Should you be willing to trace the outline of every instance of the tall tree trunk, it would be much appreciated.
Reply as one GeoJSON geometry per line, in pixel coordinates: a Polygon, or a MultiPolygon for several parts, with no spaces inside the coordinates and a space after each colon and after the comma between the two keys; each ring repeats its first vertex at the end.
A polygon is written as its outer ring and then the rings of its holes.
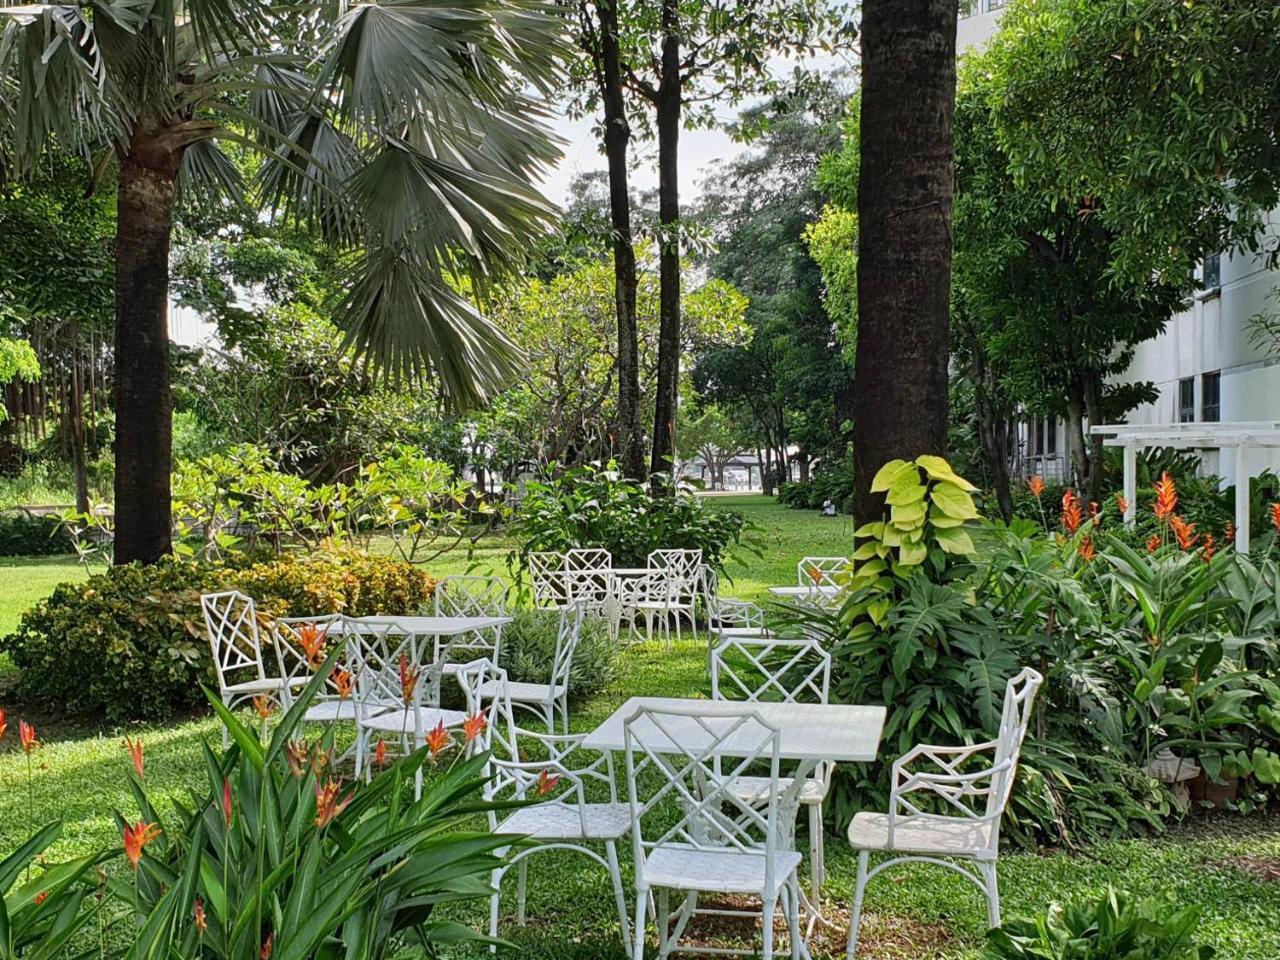
{"type": "Polygon", "coordinates": [[[70,447],[76,498],[76,512],[86,514],[90,509],[86,455],[86,429],[83,406],[83,386],[79,350],[77,346],[72,352],[71,373],[64,403],[67,418],[66,431],[70,447]]]}
{"type": "Polygon", "coordinates": [[[115,563],[154,563],[171,550],[170,470],[172,429],[167,318],[170,240],[175,183],[181,154],[157,139],[136,134],[121,157],[117,200],[115,364],[114,394],[116,418],[114,502],[115,518],[115,563]]]}
{"type": "Polygon", "coordinates": [[[1065,438],[1070,468],[1070,473],[1066,479],[1068,483],[1073,483],[1079,487],[1087,487],[1090,473],[1087,447],[1083,425],[1085,413],[1085,404],[1083,387],[1078,381],[1069,386],[1066,401],[1065,438]]]}
{"type": "Polygon", "coordinates": [[[622,469],[627,478],[641,481],[645,476],[643,432],[640,422],[640,399],[636,312],[637,290],[636,262],[633,242],[627,160],[630,131],[626,113],[619,42],[617,0],[600,0],[597,6],[600,29],[600,73],[604,119],[604,144],[608,167],[614,267],[614,287],[618,332],[618,443],[622,469]]]}
{"type": "Polygon", "coordinates": [[[948,417],[949,310],[953,181],[953,126],[956,74],[957,0],[864,0],[862,24],[861,163],[858,197],[859,231],[857,282],[859,325],[855,361],[856,379],[853,423],[857,521],[879,520],[884,500],[868,490],[873,476],[887,460],[945,453],[948,417]]]}
{"type": "Polygon", "coordinates": [[[680,352],[680,257],[678,175],[678,147],[681,105],[678,21],[678,0],[662,0],[661,19],[663,36],[661,74],[656,107],[656,120],[658,137],[660,249],[659,268],[660,296],[660,323],[655,398],[655,418],[652,440],[651,470],[655,473],[674,469],[675,425],[677,411],[680,352]]]}

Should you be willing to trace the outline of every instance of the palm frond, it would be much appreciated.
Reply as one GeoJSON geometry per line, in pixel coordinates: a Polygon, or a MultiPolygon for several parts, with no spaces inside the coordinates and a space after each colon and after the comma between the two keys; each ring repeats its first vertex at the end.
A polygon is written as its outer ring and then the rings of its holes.
{"type": "Polygon", "coordinates": [[[180,197],[190,196],[211,199],[226,197],[238,205],[244,206],[244,182],[239,170],[214,139],[204,139],[190,144],[184,151],[177,184],[180,197]]]}

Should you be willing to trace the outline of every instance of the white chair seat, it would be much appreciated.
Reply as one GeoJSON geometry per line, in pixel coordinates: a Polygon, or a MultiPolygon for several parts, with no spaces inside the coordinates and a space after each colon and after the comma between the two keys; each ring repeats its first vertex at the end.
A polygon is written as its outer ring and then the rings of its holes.
{"type": "MultiPolygon", "coordinates": [[[[370,717],[366,716],[361,722],[362,728],[412,735],[415,729],[415,723],[413,711],[400,708],[370,717]]],[[[448,728],[461,726],[467,718],[464,712],[458,711],[428,708],[419,711],[423,734],[428,733],[441,722],[448,728]]]]}
{"type": "MultiPolygon", "coordinates": [[[[645,878],[649,886],[708,892],[743,893],[765,895],[765,854],[728,849],[723,851],[699,849],[683,844],[660,845],[652,850],[645,861],[645,878]]],[[[779,850],[775,855],[775,893],[798,867],[802,859],[800,853],[779,850]]]]}
{"type": "Polygon", "coordinates": [[[723,627],[713,627],[712,631],[716,638],[733,636],[734,637],[763,638],[772,637],[772,632],[769,628],[760,626],[725,626],[723,627]]]}
{"type": "Polygon", "coordinates": [[[928,854],[942,856],[963,856],[975,859],[995,859],[996,855],[992,850],[992,831],[995,827],[995,821],[980,823],[963,818],[899,818],[895,826],[892,846],[889,845],[889,818],[887,814],[864,812],[855,815],[848,829],[849,842],[857,849],[892,851],[913,854],[928,854]]]}
{"type": "Polygon", "coordinates": [[[313,704],[307,710],[304,716],[304,721],[315,723],[342,722],[354,721],[356,712],[354,701],[348,700],[328,700],[313,704]]]}
{"type": "MultiPolygon", "coordinates": [[[[507,682],[506,687],[507,695],[512,702],[519,703],[542,703],[552,700],[558,700],[565,692],[564,686],[521,682],[507,682]]],[[[495,682],[487,682],[480,688],[480,694],[483,699],[488,700],[498,695],[501,691],[495,682]]]]}
{"type": "MultiPolygon", "coordinates": [[[[765,803],[770,795],[770,780],[766,777],[742,776],[733,780],[730,787],[734,795],[748,803],[765,803]]],[[[829,791],[828,785],[815,778],[806,778],[800,790],[799,803],[807,805],[814,805],[823,803],[829,791]]],[[[780,796],[793,788],[794,778],[785,777],[779,778],[777,791],[780,796]]]]}
{"type": "Polygon", "coordinates": [[[233,694],[279,692],[287,686],[294,689],[304,687],[307,682],[307,678],[297,678],[287,681],[283,678],[275,677],[246,681],[227,685],[223,687],[224,692],[233,694]]]}
{"type": "Polygon", "coordinates": [[[586,824],[585,834],[578,806],[553,802],[535,805],[517,811],[499,825],[496,832],[522,835],[540,841],[575,840],[618,840],[630,830],[630,807],[624,803],[589,803],[582,806],[586,824]]]}

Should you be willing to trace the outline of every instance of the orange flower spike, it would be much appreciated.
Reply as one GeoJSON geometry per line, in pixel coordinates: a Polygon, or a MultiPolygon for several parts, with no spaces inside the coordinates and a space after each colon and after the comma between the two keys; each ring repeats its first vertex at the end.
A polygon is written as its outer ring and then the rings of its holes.
{"type": "Polygon", "coordinates": [[[1203,534],[1202,541],[1201,555],[1205,562],[1211,561],[1216,551],[1215,538],[1210,534],[1203,534]]]}
{"type": "Polygon", "coordinates": [[[376,768],[381,769],[387,764],[387,748],[385,740],[380,738],[377,743],[374,752],[374,760],[376,768]]]}
{"type": "Polygon", "coordinates": [[[260,953],[260,960],[270,960],[273,949],[274,939],[274,930],[267,935],[260,953]]]}
{"type": "Polygon", "coordinates": [[[1175,535],[1179,548],[1184,551],[1192,549],[1195,545],[1197,540],[1194,524],[1189,523],[1176,514],[1169,517],[1169,524],[1175,535]]]}
{"type": "Polygon", "coordinates": [[[258,695],[253,698],[253,706],[260,720],[265,721],[270,717],[273,711],[273,705],[271,699],[265,695],[258,695]]]}
{"type": "Polygon", "coordinates": [[[1146,548],[1148,553],[1153,553],[1161,546],[1161,539],[1159,534],[1154,534],[1149,537],[1146,543],[1146,548]]]}
{"type": "Polygon", "coordinates": [[[126,736],[125,745],[130,755],[131,762],[134,770],[139,779],[144,779],[144,752],[142,742],[140,738],[135,741],[126,736]]]}
{"type": "Polygon", "coordinates": [[[452,744],[452,736],[441,721],[427,734],[427,744],[431,758],[435,758],[452,744]]]}
{"type": "Polygon", "coordinates": [[[202,937],[208,927],[208,923],[202,900],[198,896],[195,901],[193,915],[195,928],[199,936],[202,937]]]}
{"type": "Polygon", "coordinates": [[[49,897],[49,890],[43,890],[36,894],[36,895],[33,899],[34,906],[40,906],[49,897]]]}
{"type": "Polygon", "coordinates": [[[1078,553],[1086,562],[1090,562],[1096,557],[1096,550],[1093,541],[1092,536],[1087,535],[1082,538],[1078,547],[1078,553]]]}
{"type": "Polygon", "coordinates": [[[1128,513],[1129,507],[1129,502],[1122,494],[1118,493],[1115,496],[1115,504],[1118,511],[1122,517],[1128,513]]]}
{"type": "Polygon", "coordinates": [[[1061,522],[1069,535],[1074,535],[1080,527],[1083,521],[1083,515],[1078,497],[1072,489],[1068,488],[1064,493],[1062,500],[1061,522]]]}
{"type": "Polygon", "coordinates": [[[1224,529],[1223,538],[1223,542],[1229,545],[1234,544],[1236,536],[1236,530],[1235,525],[1232,521],[1228,521],[1224,529]]]}
{"type": "Polygon", "coordinates": [[[1101,523],[1101,509],[1099,504],[1095,501],[1091,501],[1089,505],[1089,514],[1092,524],[1096,529],[1101,523]]]}
{"type": "Polygon", "coordinates": [[[806,572],[814,586],[821,586],[824,578],[823,572],[817,566],[811,566],[806,572]]]}
{"type": "Polygon", "coordinates": [[[548,771],[545,769],[540,772],[536,786],[536,792],[538,796],[544,796],[551,792],[556,786],[561,778],[559,774],[554,775],[550,775],[548,771]]]}
{"type": "Polygon", "coordinates": [[[296,777],[303,776],[309,763],[310,747],[305,740],[292,740],[286,743],[285,752],[292,775],[296,777]]]}
{"type": "Polygon", "coordinates": [[[475,714],[466,718],[463,724],[465,740],[467,744],[471,743],[488,728],[488,720],[482,711],[478,711],[475,714]]]}
{"type": "Polygon", "coordinates": [[[2,739],[7,728],[7,722],[5,712],[3,708],[0,708],[0,739],[2,739]]]}
{"type": "Polygon", "coordinates": [[[416,666],[410,666],[406,656],[402,654],[399,659],[399,675],[403,698],[407,705],[412,701],[420,676],[420,668],[416,666]]]}
{"type": "Polygon", "coordinates": [[[354,690],[354,677],[352,673],[347,670],[342,668],[338,668],[333,672],[332,677],[335,689],[338,694],[340,699],[345,700],[350,698],[354,690]]]}
{"type": "Polygon", "coordinates": [[[225,824],[230,827],[233,817],[233,813],[232,792],[229,780],[224,778],[223,794],[222,801],[222,811],[225,824]]]}
{"type": "Polygon", "coordinates": [[[1280,533],[1280,502],[1275,502],[1270,505],[1269,510],[1270,518],[1273,526],[1278,533],[1280,533]]]}
{"type": "Polygon", "coordinates": [[[1045,491],[1045,483],[1044,478],[1040,475],[1034,475],[1027,479],[1028,487],[1031,493],[1039,499],[1045,491]]]}
{"type": "Polygon", "coordinates": [[[1162,520],[1167,520],[1173,516],[1178,504],[1178,496],[1175,483],[1166,470],[1153,486],[1156,496],[1154,507],[1155,516],[1162,520]]]}
{"type": "Polygon", "coordinates": [[[19,736],[22,749],[28,755],[40,746],[36,733],[35,728],[25,720],[19,720],[19,736]]]}
{"type": "Polygon", "coordinates": [[[130,863],[132,868],[136,871],[145,846],[161,834],[160,827],[156,824],[140,821],[131,826],[125,825],[122,834],[122,842],[126,856],[130,863]]]}
{"type": "Polygon", "coordinates": [[[336,782],[329,779],[323,786],[317,782],[315,794],[316,798],[316,825],[318,829],[323,829],[350,804],[351,797],[339,802],[338,798],[341,786],[336,782]]]}
{"type": "Polygon", "coordinates": [[[299,643],[310,667],[314,669],[323,664],[325,657],[325,642],[328,632],[315,623],[302,624],[298,629],[298,635],[299,643]]]}

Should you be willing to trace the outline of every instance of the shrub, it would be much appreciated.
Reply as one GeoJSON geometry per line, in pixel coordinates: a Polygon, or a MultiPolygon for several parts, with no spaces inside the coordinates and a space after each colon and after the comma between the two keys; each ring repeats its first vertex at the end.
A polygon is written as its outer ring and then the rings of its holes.
{"type": "Polygon", "coordinates": [[[609,550],[616,566],[644,566],[649,553],[657,549],[702,549],[704,562],[719,570],[732,547],[741,544],[748,525],[741,512],[717,508],[681,489],[669,496],[652,497],[642,486],[624,479],[612,462],[603,467],[590,466],[573,469],[556,478],[526,484],[526,494],[517,514],[513,532],[521,547],[508,560],[515,570],[523,570],[530,552],[549,551],[562,552],[575,547],[601,547],[609,550]]]}
{"type": "Polygon", "coordinates": [[[381,557],[371,557],[352,551],[332,550],[306,557],[287,557],[242,568],[172,559],[147,567],[134,564],[111,567],[83,583],[65,583],[24,615],[16,631],[0,642],[20,672],[18,695],[52,703],[73,714],[104,716],[109,720],[161,719],[204,702],[198,685],[215,683],[199,602],[200,592],[238,588],[256,599],[266,614],[299,616],[332,611],[399,614],[414,612],[432,594],[433,580],[418,568],[381,557]]]}
{"type": "Polygon", "coordinates": [[[0,515],[0,556],[42,556],[71,553],[74,547],[57,516],[38,516],[25,513],[0,515]]]}
{"type": "MultiPolygon", "coordinates": [[[[504,628],[500,657],[501,663],[513,681],[545,683],[549,681],[556,648],[559,614],[553,610],[526,610],[514,612],[513,621],[504,628]]],[[[602,617],[588,615],[584,620],[570,675],[571,696],[575,698],[593,695],[608,686],[616,676],[617,644],[610,637],[607,623],[602,617]]]]}
{"type": "Polygon", "coordinates": [[[982,960],[1210,960],[1215,954],[1214,948],[1195,943],[1194,934],[1199,922],[1199,911],[1192,907],[1178,909],[1177,905],[1152,899],[1134,903],[1129,896],[1110,889],[1099,901],[1086,905],[1051,906],[1044,918],[1011,920],[990,932],[982,960]]]}

